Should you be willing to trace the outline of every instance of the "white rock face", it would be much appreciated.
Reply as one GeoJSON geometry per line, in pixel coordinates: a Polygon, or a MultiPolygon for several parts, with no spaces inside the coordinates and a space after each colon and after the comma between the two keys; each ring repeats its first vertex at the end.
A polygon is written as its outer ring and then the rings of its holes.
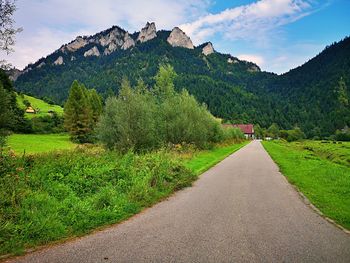
{"type": "Polygon", "coordinates": [[[213,46],[211,42],[208,42],[206,46],[203,47],[202,52],[205,56],[206,56],[215,52],[213,46]]]}
{"type": "Polygon", "coordinates": [[[157,37],[156,32],[156,27],[154,22],[151,23],[147,22],[145,27],[141,29],[141,30],[138,36],[137,41],[140,41],[142,43],[152,39],[156,37],[157,37]]]}
{"type": "Polygon", "coordinates": [[[53,64],[56,65],[62,65],[64,63],[63,58],[62,56],[59,56],[54,62],[53,64]]]}
{"type": "Polygon", "coordinates": [[[113,42],[111,43],[110,43],[108,47],[104,50],[104,55],[108,55],[115,51],[117,49],[117,45],[113,42]]]}
{"type": "Polygon", "coordinates": [[[117,46],[121,46],[123,43],[122,39],[123,39],[124,32],[121,31],[117,28],[114,29],[106,35],[101,37],[99,40],[99,43],[103,46],[107,46],[113,43],[113,44],[117,46]]]}
{"type": "Polygon", "coordinates": [[[191,40],[180,28],[176,27],[171,31],[171,32],[168,38],[167,37],[167,42],[174,47],[182,47],[190,49],[195,49],[191,40]]]}
{"type": "Polygon", "coordinates": [[[235,59],[233,59],[229,57],[227,61],[227,62],[231,64],[234,63],[238,63],[239,61],[235,59]]]}
{"type": "Polygon", "coordinates": [[[88,42],[87,40],[81,37],[77,37],[72,43],[68,44],[64,47],[63,48],[67,49],[69,51],[73,52],[85,46],[88,42]]]}
{"type": "Polygon", "coordinates": [[[126,32],[126,34],[124,36],[124,43],[121,48],[124,50],[128,49],[134,46],[135,46],[135,42],[130,36],[128,32],[126,32]]]}
{"type": "Polygon", "coordinates": [[[100,56],[100,53],[97,47],[95,45],[94,47],[84,53],[84,57],[93,56],[98,56],[96,57],[100,56]]]}

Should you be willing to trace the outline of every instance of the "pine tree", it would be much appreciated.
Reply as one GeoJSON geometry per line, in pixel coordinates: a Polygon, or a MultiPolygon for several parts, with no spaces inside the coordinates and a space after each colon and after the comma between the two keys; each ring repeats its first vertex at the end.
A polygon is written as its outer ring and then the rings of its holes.
{"type": "Polygon", "coordinates": [[[79,84],[76,80],[72,84],[67,101],[64,108],[64,125],[70,134],[72,139],[80,143],[89,142],[92,129],[92,111],[89,102],[89,95],[87,90],[84,85],[79,84]]]}

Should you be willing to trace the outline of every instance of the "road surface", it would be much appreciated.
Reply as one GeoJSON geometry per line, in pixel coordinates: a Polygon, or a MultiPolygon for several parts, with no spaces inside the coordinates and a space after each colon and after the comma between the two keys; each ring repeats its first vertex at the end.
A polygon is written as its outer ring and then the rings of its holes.
{"type": "Polygon", "coordinates": [[[13,260],[20,262],[191,262],[350,262],[350,236],[322,218],[303,202],[298,194],[279,172],[277,167],[258,141],[254,141],[229,157],[202,175],[194,186],[181,191],[164,201],[123,223],[79,239],[44,249],[13,260]]]}

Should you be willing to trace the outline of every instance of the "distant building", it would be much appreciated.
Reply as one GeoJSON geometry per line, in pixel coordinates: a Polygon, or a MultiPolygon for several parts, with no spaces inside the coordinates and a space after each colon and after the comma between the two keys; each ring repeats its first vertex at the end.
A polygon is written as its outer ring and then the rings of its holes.
{"type": "Polygon", "coordinates": [[[253,124],[223,124],[223,127],[230,127],[239,128],[244,134],[246,138],[249,138],[254,139],[255,137],[254,132],[254,128],[253,124]]]}
{"type": "Polygon", "coordinates": [[[36,114],[36,110],[32,107],[31,106],[27,107],[27,108],[25,112],[28,113],[32,114],[36,114]]]}

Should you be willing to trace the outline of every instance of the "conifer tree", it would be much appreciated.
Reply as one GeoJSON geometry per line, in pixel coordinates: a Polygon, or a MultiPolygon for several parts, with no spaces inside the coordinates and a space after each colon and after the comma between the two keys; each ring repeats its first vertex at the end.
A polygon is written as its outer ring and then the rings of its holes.
{"type": "Polygon", "coordinates": [[[92,120],[94,126],[97,122],[102,112],[103,107],[102,104],[102,100],[101,96],[97,93],[95,89],[91,89],[88,91],[89,99],[89,103],[91,108],[92,120]]]}
{"type": "Polygon", "coordinates": [[[69,96],[65,105],[64,110],[64,125],[70,134],[72,139],[80,143],[89,142],[92,128],[92,112],[91,108],[89,104],[89,97],[87,89],[82,85],[75,80],[72,85],[70,91],[69,96]]]}

